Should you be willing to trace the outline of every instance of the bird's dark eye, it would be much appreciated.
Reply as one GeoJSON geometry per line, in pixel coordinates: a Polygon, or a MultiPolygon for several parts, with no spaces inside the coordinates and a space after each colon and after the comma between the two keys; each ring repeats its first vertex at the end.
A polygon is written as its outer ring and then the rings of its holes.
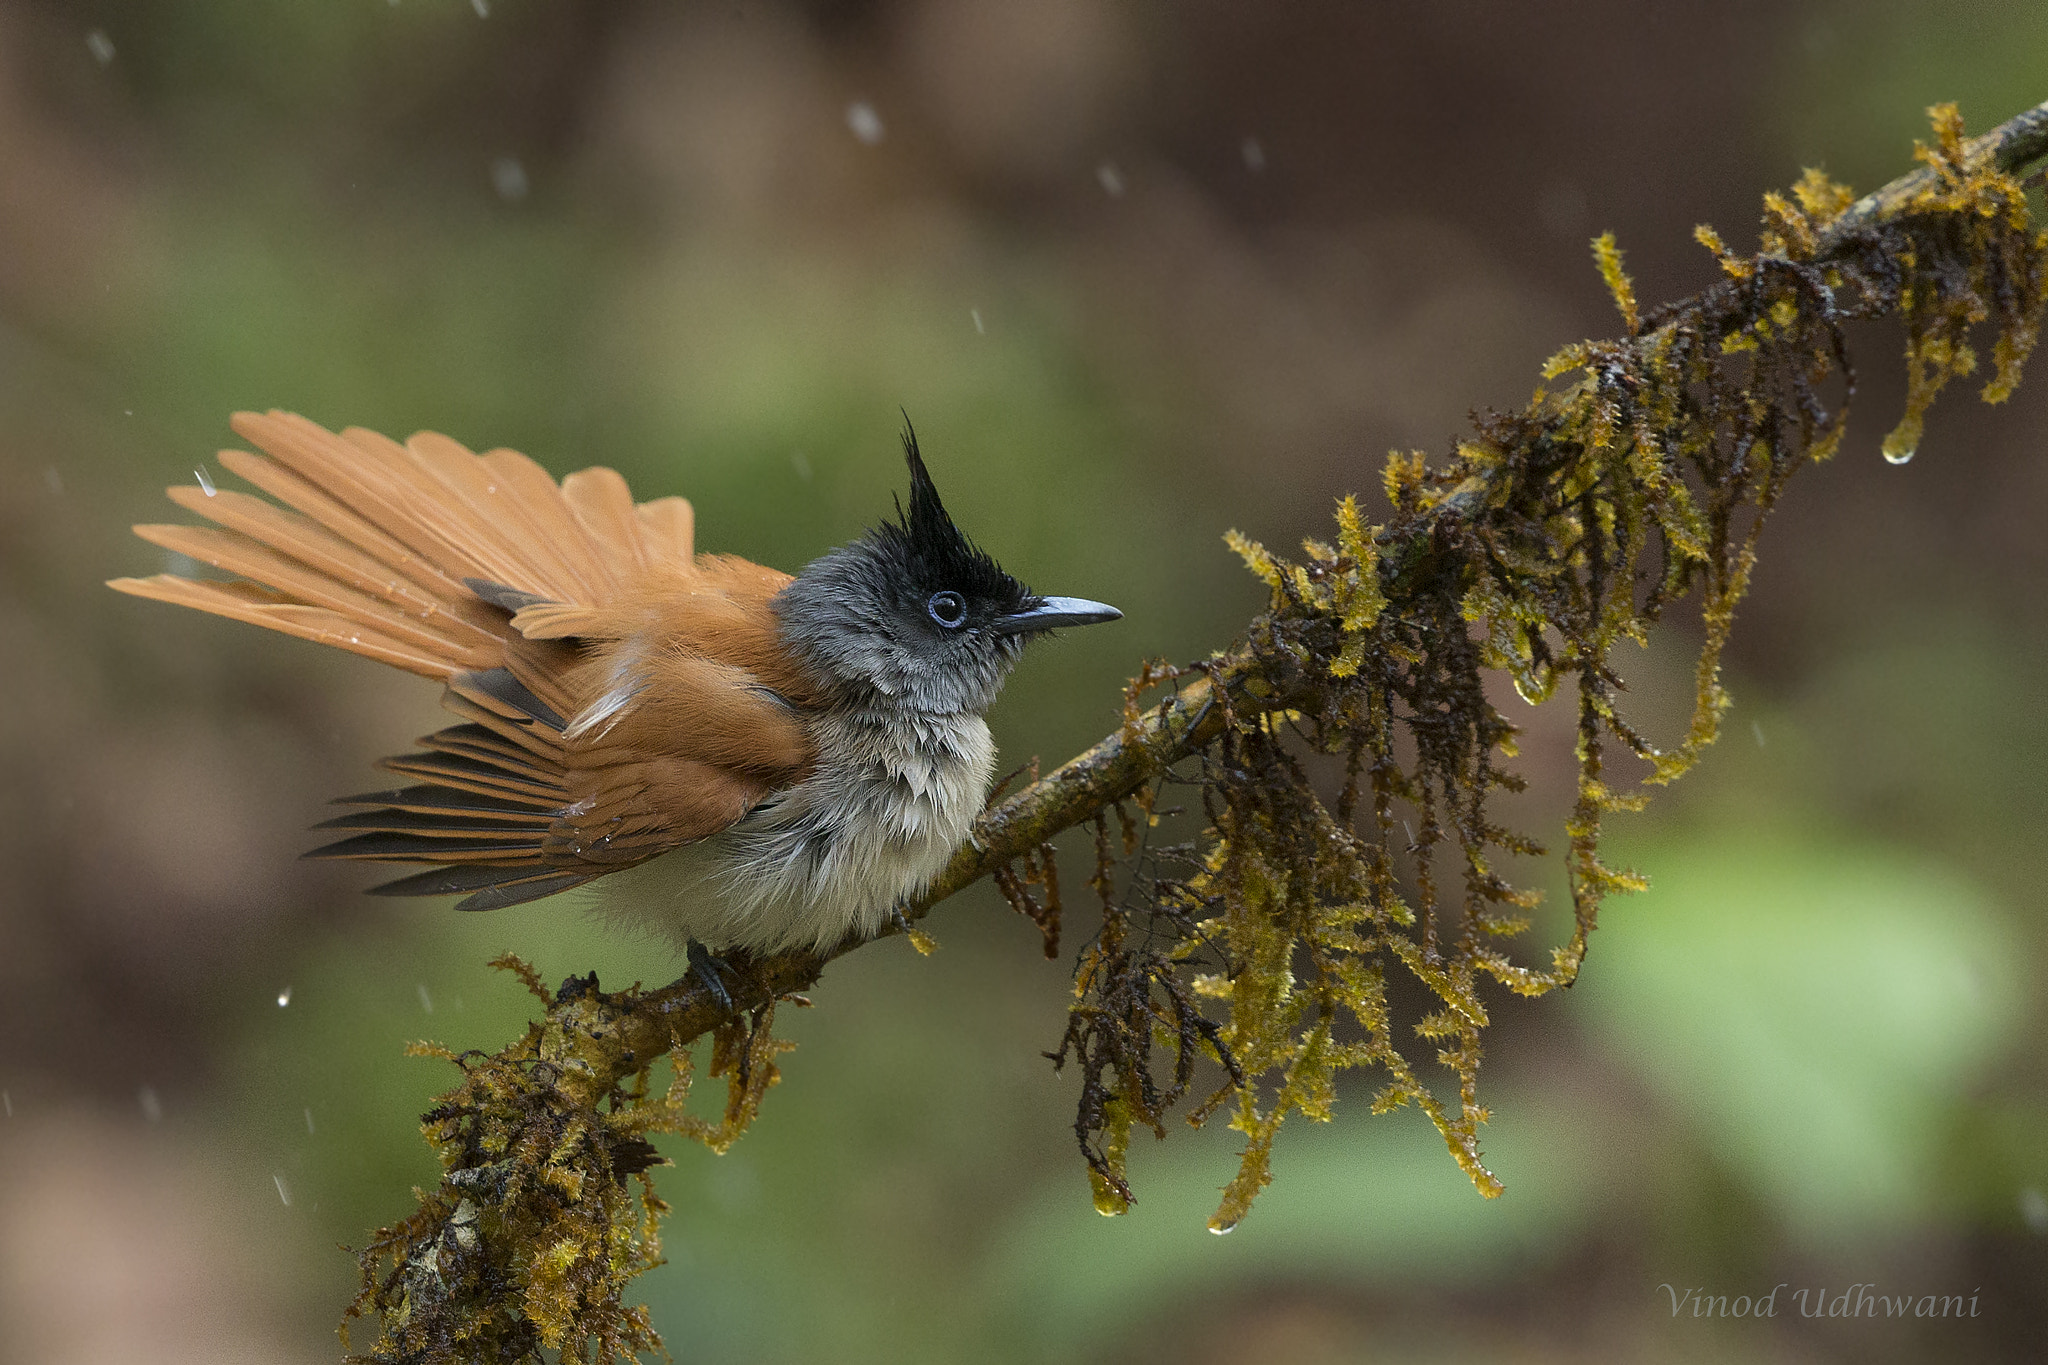
{"type": "Polygon", "coordinates": [[[927,611],[932,620],[942,627],[950,630],[959,628],[966,621],[966,604],[961,595],[949,590],[936,593],[928,600],[927,611]]]}

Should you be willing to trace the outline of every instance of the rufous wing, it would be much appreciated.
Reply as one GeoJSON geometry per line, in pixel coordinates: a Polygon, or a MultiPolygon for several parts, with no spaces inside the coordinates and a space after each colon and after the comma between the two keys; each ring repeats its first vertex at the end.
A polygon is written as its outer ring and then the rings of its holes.
{"type": "Polygon", "coordinates": [[[375,889],[384,894],[464,894],[459,908],[483,909],[541,898],[718,832],[811,767],[803,712],[820,701],[806,675],[779,649],[770,601],[788,576],[734,557],[696,555],[691,505],[674,496],[636,505],[616,471],[587,468],[557,483],[528,457],[502,448],[478,456],[447,437],[423,432],[402,444],[358,427],[335,434],[302,417],[278,412],[236,415],[232,428],[261,452],[221,451],[221,464],[276,501],[226,489],[173,487],[170,498],[213,526],[138,525],[142,538],[235,576],[223,581],[171,575],[113,580],[109,586],[329,644],[438,680],[459,723],[421,739],[421,751],[379,763],[412,785],[340,800],[358,810],[322,825],[350,835],[307,856],[431,864],[430,869],[375,889]]]}

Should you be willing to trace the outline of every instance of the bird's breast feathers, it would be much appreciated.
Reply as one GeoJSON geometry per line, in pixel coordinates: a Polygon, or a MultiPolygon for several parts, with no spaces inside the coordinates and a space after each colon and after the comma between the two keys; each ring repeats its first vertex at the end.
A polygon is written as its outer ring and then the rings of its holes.
{"type": "Polygon", "coordinates": [[[759,951],[795,945],[825,952],[853,932],[867,937],[883,929],[897,904],[920,893],[946,864],[982,808],[994,765],[994,746],[985,722],[973,714],[931,715],[895,712],[815,713],[808,724],[818,762],[805,779],[766,798],[732,828],[605,879],[592,893],[606,914],[632,926],[656,928],[680,945],[693,938],[715,949],[738,947],[759,951]]]}

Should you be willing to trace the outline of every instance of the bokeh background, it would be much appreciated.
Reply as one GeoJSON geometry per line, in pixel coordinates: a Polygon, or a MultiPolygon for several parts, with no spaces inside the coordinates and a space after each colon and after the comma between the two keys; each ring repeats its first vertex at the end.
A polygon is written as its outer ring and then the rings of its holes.
{"type": "MultiPolygon", "coordinates": [[[[550,977],[668,980],[680,965],[549,903],[478,917],[361,896],[368,872],[295,861],[330,796],[378,785],[366,763],[438,724],[432,688],[361,661],[106,592],[101,579],[165,567],[126,525],[175,518],[159,489],[207,471],[238,407],[521,448],[559,473],[598,461],[698,505],[701,544],[793,568],[886,512],[907,409],[958,518],[1034,585],[1118,601],[1128,620],[1035,651],[993,717],[1009,761],[1064,758],[1114,725],[1121,682],[1150,654],[1189,660],[1229,641],[1262,599],[1218,539],[1229,525],[1281,547],[1324,525],[1335,496],[1374,490],[1388,448],[1445,450],[1472,407],[1519,405],[1557,344],[1617,330],[1586,243],[1613,228],[1647,302],[1709,283],[1695,222],[1749,244],[1758,196],[1816,163],[1863,189],[1904,170],[1930,101],[1955,98],[1978,129],[2048,96],[2048,10],[2005,3],[1403,4],[957,0],[327,0],[8,0],[0,12],[0,1216],[0,1359],[44,1362],[327,1361],[357,1242],[435,1173],[414,1118],[449,1072],[400,1052],[410,1038],[495,1047],[515,1033],[530,1001],[484,961],[515,948],[550,977]]],[[[1069,973],[986,886],[941,910],[933,959],[889,943],[841,962],[783,1027],[799,1042],[756,1130],[722,1159],[672,1140],[666,1265],[641,1288],[682,1361],[2033,1360],[2048,1352],[2048,1109],[2041,866],[2048,650],[2048,373],[1993,410],[1956,385],[1910,466],[1877,455],[1900,398],[1896,332],[1857,334],[1864,390],[1843,453],[1793,482],[1728,660],[1738,709],[1699,772],[1614,829],[1614,850],[1656,885],[1610,906],[1577,989],[1497,1015],[1486,1148],[1509,1193],[1482,1202],[1413,1111],[1289,1128],[1269,1193],[1228,1240],[1203,1229],[1237,1145],[1220,1127],[1135,1151],[1136,1211],[1099,1219],[1071,1143],[1072,1082],[1050,1072],[1069,973]],[[1807,1318],[1858,1283],[1886,1295],[1971,1295],[1969,1321],[1807,1318]],[[1696,1318],[1686,1295],[1755,1296],[1782,1283],[1770,1320],[1696,1318]]],[[[1682,624],[1627,668],[1645,722],[1675,738],[1694,635],[1682,624]]],[[[1530,714],[1531,819],[1554,833],[1567,780],[1568,732],[1530,714]]]]}

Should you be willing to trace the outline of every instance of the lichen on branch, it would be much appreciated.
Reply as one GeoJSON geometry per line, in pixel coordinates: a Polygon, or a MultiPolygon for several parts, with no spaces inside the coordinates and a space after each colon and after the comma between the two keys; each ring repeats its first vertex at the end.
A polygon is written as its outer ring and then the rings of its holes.
{"type": "Polygon", "coordinates": [[[1269,607],[1231,658],[1220,733],[1190,748],[1204,809],[1197,873],[1185,879],[1152,877],[1136,899],[1104,900],[1105,927],[1083,959],[1075,1018],[1088,1018],[1093,1047],[1082,1059],[1081,1146],[1106,1212],[1129,1202],[1123,1156],[1133,1115],[1164,1135],[1158,1088],[1141,1063],[1150,1035],[1182,1067],[1178,985],[1122,946],[1140,912],[1151,949],[1182,965],[1195,991],[1214,1002],[1215,1090],[1188,1120],[1227,1109],[1246,1146],[1210,1227],[1228,1231],[1269,1180],[1273,1136],[1289,1113],[1328,1120],[1345,1071],[1373,1077],[1373,1110],[1421,1107],[1481,1194],[1501,1192],[1480,1154],[1478,1081],[1490,988],[1537,997],[1577,978],[1604,896],[1644,884],[1599,856],[1603,817],[1643,804],[1608,775],[1616,750],[1643,761],[1650,784],[1678,778],[1713,740],[1728,702],[1719,666],[1767,517],[1796,470],[1839,449],[1855,384],[1842,329],[1847,322],[1896,316],[1907,324],[1908,410],[1883,447],[1894,461],[1909,454],[1934,392],[1973,365],[1972,328],[1992,329],[1996,370],[1982,397],[2007,397],[2038,334],[2047,249],[2012,167],[2041,153],[2048,105],[1967,146],[1953,105],[1937,107],[1924,171],[1864,201],[1812,170],[1786,195],[1766,195],[1760,251],[1738,258],[1710,228],[1698,230],[1725,278],[1695,297],[1644,312],[1611,235],[1592,245],[1627,335],[1566,346],[1542,367],[1546,384],[1521,413],[1488,415],[1442,466],[1397,451],[1384,468],[1391,520],[1367,529],[1353,498],[1339,503],[1335,545],[1310,540],[1292,561],[1232,532],[1229,543],[1270,589],[1269,607]],[[1563,834],[1573,927],[1539,966],[1509,956],[1539,896],[1508,876],[1510,858],[1543,854],[1539,841],[1496,820],[1491,797],[1522,786],[1510,768],[1517,729],[1486,692],[1496,672],[1533,704],[1568,686],[1577,707],[1577,795],[1563,834]],[[1625,718],[1614,654],[1687,602],[1703,623],[1691,722],[1677,741],[1660,747],[1625,718]],[[1342,790],[1327,804],[1302,762],[1309,753],[1342,759],[1342,790]],[[1416,1018],[1395,1017],[1388,983],[1404,975],[1436,1001],[1416,1018]],[[1149,989],[1151,1012],[1106,1007],[1149,989]]]}
{"type": "Polygon", "coordinates": [[[363,1283],[347,1317],[376,1313],[381,1331],[369,1352],[351,1361],[457,1361],[482,1365],[538,1360],[544,1347],[563,1361],[614,1361],[662,1346],[643,1308],[623,1306],[623,1290],[633,1277],[661,1263],[658,1223],[669,1207],[655,1194],[647,1171],[666,1162],[648,1138],[680,1133],[721,1154],[746,1129],[778,1075],[774,1058],[789,1045],[772,1037],[773,1000],[749,1014],[731,1014],[714,1030],[709,1073],[728,1082],[725,1108],[716,1122],[688,1111],[694,1064],[682,1037],[672,1029],[663,1046],[621,1053],[616,1045],[647,998],[637,990],[606,994],[594,978],[571,978],[551,994],[530,966],[508,953],[491,964],[517,975],[546,1008],[519,1041],[491,1056],[416,1043],[410,1052],[451,1062],[463,1072],[462,1083],[422,1116],[422,1131],[444,1165],[444,1179],[407,1220],[376,1232],[359,1256],[363,1283]],[[650,1090],[650,1067],[665,1052],[672,1060],[672,1080],[659,1094],[650,1090]]]}
{"type": "MultiPolygon", "coordinates": [[[[1714,738],[1728,704],[1719,665],[1768,515],[1796,470],[1839,449],[1855,384],[1842,329],[1850,321],[1898,317],[1905,326],[1909,397],[1884,453],[1908,458],[1940,387],[1976,366],[1975,332],[1993,336],[1988,402],[2008,397],[2038,336],[2048,250],[2017,176],[2048,153],[2048,103],[1968,142],[1953,106],[1937,106],[1922,168],[1860,199],[1816,171],[1765,199],[1759,250],[1739,256],[1709,227],[1697,230],[1722,278],[1690,299],[1644,308],[1611,237],[1594,242],[1595,263],[1621,314],[1623,336],[1562,348],[1528,408],[1485,416],[1443,465],[1396,452],[1383,472],[1390,519],[1370,527],[1354,498],[1339,503],[1333,544],[1309,540],[1292,560],[1233,533],[1229,543],[1269,588],[1269,605],[1234,646],[1190,668],[1147,667],[1134,682],[1118,732],[991,808],[907,921],[992,873],[1055,950],[1064,910],[1052,839],[1067,828],[1093,826],[1096,929],[1079,952],[1069,1026],[1053,1058],[1078,1075],[1077,1135],[1100,1210],[1119,1213],[1134,1197],[1124,1165],[1131,1131],[1228,1114],[1246,1148],[1210,1226],[1227,1231],[1270,1179],[1275,1137],[1289,1115],[1330,1119],[1348,1072],[1368,1080],[1373,1111],[1420,1107],[1481,1193],[1500,1192],[1481,1155],[1478,1080],[1491,995],[1540,996],[1576,979],[1604,896],[1642,883],[1599,856],[1604,817],[1642,804],[1609,774],[1616,752],[1639,759],[1650,784],[1676,779],[1714,738]],[[1564,692],[1576,708],[1577,791],[1560,846],[1571,897],[1571,929],[1535,966],[1511,955],[1538,897],[1509,874],[1546,845],[1495,815],[1496,793],[1517,790],[1514,723],[1488,698],[1493,673],[1534,703],[1564,692]],[[1703,622],[1693,712],[1684,734],[1661,746],[1629,723],[1614,655],[1683,605],[1703,622]],[[1155,846],[1167,788],[1189,793],[1191,840],[1155,846]],[[1431,1006],[1403,1015],[1418,986],[1431,1006]],[[1311,764],[1339,774],[1319,788],[1311,764]]],[[[521,1042],[492,1057],[460,1056],[465,1082],[426,1118],[447,1172],[410,1220],[376,1235],[356,1308],[382,1316],[376,1359],[516,1359],[543,1343],[574,1359],[620,1359],[657,1343],[643,1315],[620,1307],[623,1284],[657,1257],[645,1135],[680,1131],[716,1147],[738,1135],[774,1077],[767,1013],[857,941],[829,953],[734,959],[734,1015],[693,981],[616,995],[564,988],[521,1042]],[[732,1096],[721,1124],[688,1118],[678,1089],[649,1093],[648,1064],[709,1031],[732,1096]]]]}

